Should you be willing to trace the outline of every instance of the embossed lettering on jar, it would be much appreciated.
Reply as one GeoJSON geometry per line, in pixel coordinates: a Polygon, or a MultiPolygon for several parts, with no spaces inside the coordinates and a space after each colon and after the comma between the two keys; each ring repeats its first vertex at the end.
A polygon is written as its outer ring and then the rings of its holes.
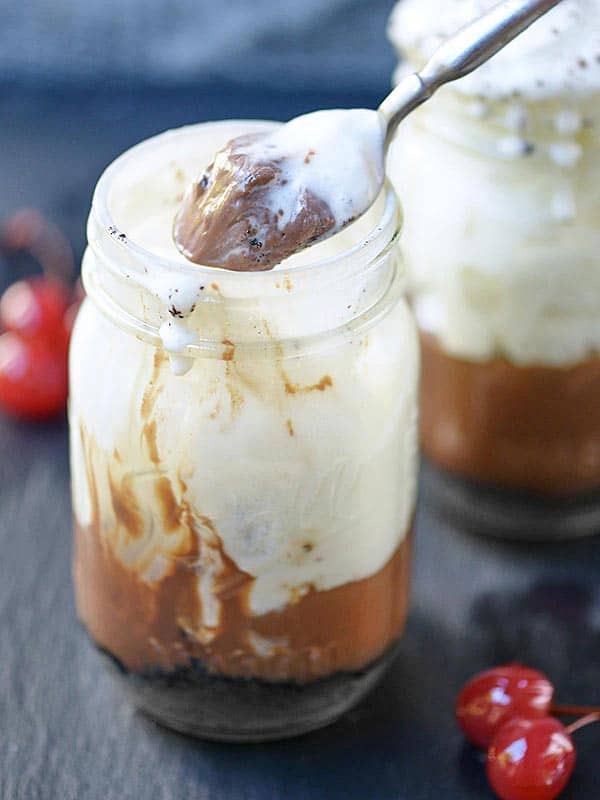
{"type": "Polygon", "coordinates": [[[414,324],[402,294],[402,272],[395,241],[400,217],[394,193],[388,186],[371,212],[340,234],[263,273],[234,273],[187,263],[171,242],[171,223],[185,188],[228,138],[263,128],[266,122],[209,123],[170,132],[135,147],[110,166],[98,184],[90,217],[84,275],[89,296],[76,323],[71,354],[71,439],[75,533],[74,571],[78,612],[91,637],[140,706],[166,724],[197,735],[226,739],[262,739],[290,735],[328,723],[363,696],[389,663],[404,624],[407,603],[410,531],[415,498],[418,353],[414,324]]]}

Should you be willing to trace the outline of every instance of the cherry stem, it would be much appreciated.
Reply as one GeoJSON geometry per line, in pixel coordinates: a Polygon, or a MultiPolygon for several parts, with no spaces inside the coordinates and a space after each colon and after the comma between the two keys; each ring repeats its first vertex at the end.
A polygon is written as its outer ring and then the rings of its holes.
{"type": "Polygon", "coordinates": [[[553,704],[550,709],[550,713],[557,716],[574,716],[587,715],[595,713],[600,713],[600,707],[596,706],[589,706],[585,705],[581,706],[575,705],[571,705],[553,704]]]}
{"type": "Polygon", "coordinates": [[[69,243],[58,227],[45,218],[42,213],[32,208],[23,208],[16,212],[6,221],[2,234],[2,243],[6,249],[13,252],[23,251],[28,253],[39,262],[45,274],[56,278],[64,282],[68,282],[73,274],[74,270],[73,254],[69,243]]]}
{"type": "Polygon", "coordinates": [[[577,720],[570,725],[566,727],[566,731],[571,734],[580,729],[594,722],[600,721],[600,712],[595,711],[577,720]]]}

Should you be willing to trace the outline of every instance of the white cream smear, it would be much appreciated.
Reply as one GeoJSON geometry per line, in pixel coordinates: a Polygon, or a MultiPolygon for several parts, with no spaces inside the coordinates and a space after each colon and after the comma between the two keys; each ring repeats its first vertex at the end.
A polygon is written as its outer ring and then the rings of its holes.
{"type": "Polygon", "coordinates": [[[325,202],[335,219],[335,226],[329,233],[335,233],[365,212],[377,198],[384,180],[384,151],[385,127],[381,117],[377,111],[363,109],[337,110],[333,109],[314,112],[300,116],[279,127],[270,135],[247,148],[247,152],[258,162],[275,159],[282,164],[284,183],[278,183],[271,196],[271,209],[279,218],[279,227],[284,227],[295,214],[299,199],[306,190],[325,202]],[[284,214],[277,215],[280,208],[284,214]]]}

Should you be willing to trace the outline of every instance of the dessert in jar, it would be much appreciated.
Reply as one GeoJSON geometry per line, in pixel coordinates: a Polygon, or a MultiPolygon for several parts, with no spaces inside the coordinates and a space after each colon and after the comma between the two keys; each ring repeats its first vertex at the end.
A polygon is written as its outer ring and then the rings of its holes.
{"type": "Polygon", "coordinates": [[[238,122],[205,123],[166,133],[135,147],[116,160],[101,177],[93,199],[83,273],[88,295],[75,325],[70,358],[70,426],[75,536],[74,573],[78,613],[90,636],[138,705],[163,723],[182,731],[215,739],[256,740],[288,736],[326,724],[359,700],[374,684],[394,654],[407,610],[410,534],[416,491],[418,350],[416,329],[403,295],[403,275],[396,244],[400,213],[394,191],[387,185],[370,211],[333,237],[286,259],[269,271],[237,272],[190,263],[172,241],[173,221],[189,186],[220,147],[236,136],[266,131],[272,123],[238,122]]]}
{"type": "MultiPolygon", "coordinates": [[[[402,197],[405,216],[402,244],[409,274],[409,287],[422,343],[421,439],[424,452],[438,468],[433,474],[438,499],[479,531],[511,536],[558,537],[600,532],[600,10],[599,0],[565,0],[477,71],[440,91],[436,98],[413,114],[400,129],[389,158],[389,173],[402,197]]],[[[402,58],[397,74],[418,68],[443,38],[494,4],[494,0],[441,2],[437,0],[400,0],[391,17],[389,33],[402,58]]]]}

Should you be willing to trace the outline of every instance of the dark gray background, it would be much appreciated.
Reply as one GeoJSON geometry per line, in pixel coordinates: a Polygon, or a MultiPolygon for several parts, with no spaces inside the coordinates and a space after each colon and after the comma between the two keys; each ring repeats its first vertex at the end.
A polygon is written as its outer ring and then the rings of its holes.
{"type": "Polygon", "coordinates": [[[67,82],[89,84],[117,79],[169,84],[206,83],[216,79],[272,87],[284,87],[291,93],[311,86],[329,89],[359,88],[385,91],[394,62],[393,50],[385,38],[385,26],[394,0],[0,0],[0,81],[67,82]]]}
{"type": "MultiPolygon", "coordinates": [[[[71,529],[66,423],[32,427],[0,419],[0,800],[370,800],[491,800],[480,755],[465,745],[453,719],[453,699],[461,684],[474,670],[516,658],[549,671],[564,702],[600,703],[600,550],[597,540],[538,547],[505,544],[471,536],[436,516],[428,473],[424,477],[417,521],[412,608],[399,657],[380,687],[360,706],[328,729],[288,742],[244,747],[195,742],[161,729],[133,710],[116,691],[76,621],[70,578],[71,529]]],[[[160,130],[199,120],[233,117],[285,118],[320,107],[374,106],[387,88],[395,56],[383,37],[391,0],[218,0],[214,5],[202,0],[0,0],[0,223],[16,206],[38,206],[66,232],[78,256],[82,253],[91,192],[101,169],[125,148],[160,130]]],[[[598,728],[578,733],[579,765],[564,800],[595,800],[599,797],[598,728]]],[[[0,287],[34,265],[0,256],[0,287]]]]}

